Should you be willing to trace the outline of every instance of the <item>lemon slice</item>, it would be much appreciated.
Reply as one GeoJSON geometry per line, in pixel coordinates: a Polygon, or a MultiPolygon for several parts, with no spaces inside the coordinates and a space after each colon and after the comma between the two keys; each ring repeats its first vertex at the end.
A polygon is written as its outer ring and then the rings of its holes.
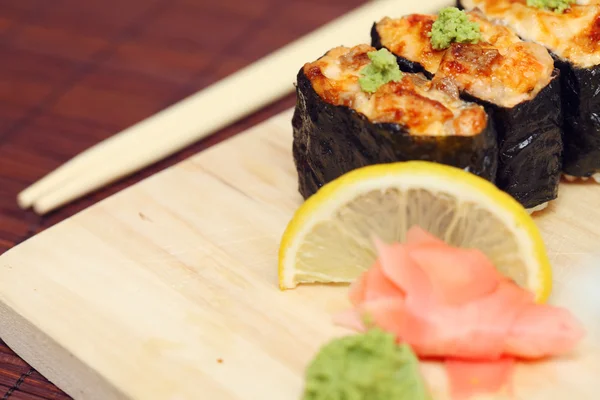
{"type": "Polygon", "coordinates": [[[418,225],[452,245],[465,248],[477,248],[487,255],[499,271],[534,293],[538,302],[545,302],[551,291],[551,269],[542,238],[531,216],[517,201],[491,183],[475,175],[455,167],[424,161],[411,161],[369,166],[354,170],[325,185],[299,207],[284,233],[279,250],[279,283],[281,289],[291,289],[302,283],[337,283],[352,282],[376,260],[376,251],[371,239],[374,235],[387,242],[404,241],[406,232],[414,225],[418,225]]]}

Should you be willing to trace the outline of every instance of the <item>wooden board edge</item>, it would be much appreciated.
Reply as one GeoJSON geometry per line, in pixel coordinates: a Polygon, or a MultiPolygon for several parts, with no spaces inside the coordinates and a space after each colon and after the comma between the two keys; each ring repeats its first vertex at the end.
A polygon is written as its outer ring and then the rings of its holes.
{"type": "Polygon", "coordinates": [[[4,302],[0,300],[0,335],[7,345],[30,365],[43,375],[47,379],[73,398],[95,400],[127,400],[128,397],[81,361],[72,355],[49,336],[43,333],[27,320],[22,317],[4,302]],[[68,371],[79,370],[79,376],[85,378],[74,380],[68,371]],[[33,347],[31,343],[37,344],[33,347]]]}
{"type": "MultiPolygon", "coordinates": [[[[128,396],[91,368],[84,362],[78,359],[56,341],[10,307],[0,292],[0,336],[8,346],[12,350],[47,379],[73,398],[91,400],[131,400],[128,396]],[[80,371],[77,379],[70,375],[69,371],[80,371]]],[[[95,203],[64,220],[27,239],[0,255],[0,268],[13,268],[6,261],[9,253],[20,251],[26,251],[30,244],[42,239],[73,219],[102,207],[108,202],[119,196],[125,196],[128,191],[133,190],[151,179],[158,179],[161,175],[188,163],[208,152],[219,151],[221,147],[230,143],[283,116],[290,117],[294,107],[290,107],[243,131],[236,135],[217,143],[131,185],[95,203]]]]}

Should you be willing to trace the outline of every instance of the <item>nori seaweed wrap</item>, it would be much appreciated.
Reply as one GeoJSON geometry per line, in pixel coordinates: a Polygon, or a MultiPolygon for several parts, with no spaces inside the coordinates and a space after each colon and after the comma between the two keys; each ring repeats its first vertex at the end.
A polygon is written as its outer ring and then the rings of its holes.
{"type": "Polygon", "coordinates": [[[564,144],[563,170],[565,174],[578,177],[590,177],[600,171],[600,65],[590,68],[580,68],[559,59],[555,59],[555,65],[561,70],[562,84],[562,96],[564,115],[564,127],[565,131],[564,144]]]}
{"type": "Polygon", "coordinates": [[[442,50],[432,49],[429,34],[437,16],[415,14],[396,19],[385,18],[374,25],[371,32],[373,45],[379,48],[386,48],[397,56],[401,68],[407,71],[427,70],[435,87],[465,99],[485,106],[491,117],[497,134],[499,153],[498,167],[495,182],[498,187],[511,195],[527,209],[543,208],[547,202],[557,198],[562,166],[562,127],[563,121],[560,95],[559,70],[554,68],[552,58],[542,46],[524,42],[512,31],[487,20],[477,11],[468,12],[469,17],[480,24],[483,40],[476,44],[462,43],[452,43],[449,48],[442,50]]]}
{"type": "MultiPolygon", "coordinates": [[[[563,147],[561,131],[562,115],[559,78],[555,71],[553,80],[532,100],[521,103],[511,108],[504,107],[472,98],[484,106],[493,117],[498,138],[499,150],[498,171],[496,177],[496,185],[514,197],[526,208],[533,208],[557,198],[561,172],[563,147]]],[[[466,94],[462,98],[469,99],[473,97],[466,94]]]]}
{"type": "MultiPolygon", "coordinates": [[[[562,108],[564,116],[564,143],[563,172],[570,176],[587,178],[600,172],[600,4],[573,5],[563,13],[558,13],[527,6],[525,1],[517,2],[506,0],[459,0],[458,4],[460,8],[472,9],[476,7],[489,18],[499,21],[515,31],[524,40],[537,43],[547,48],[554,58],[556,67],[560,70],[562,98],[562,108]]],[[[600,176],[596,175],[597,181],[600,176]]]]}
{"type": "Polygon", "coordinates": [[[368,165],[413,160],[426,160],[459,167],[494,182],[497,166],[497,149],[495,133],[483,106],[452,98],[442,92],[430,88],[430,82],[420,74],[404,74],[400,82],[388,82],[372,94],[361,92],[356,83],[357,72],[370,62],[366,53],[376,50],[369,45],[360,45],[352,48],[340,47],[333,49],[320,59],[301,68],[297,76],[297,101],[293,118],[293,154],[299,180],[299,190],[303,197],[307,198],[316,192],[321,186],[351,170],[368,165]],[[335,77],[329,79],[324,74],[335,77]]]}

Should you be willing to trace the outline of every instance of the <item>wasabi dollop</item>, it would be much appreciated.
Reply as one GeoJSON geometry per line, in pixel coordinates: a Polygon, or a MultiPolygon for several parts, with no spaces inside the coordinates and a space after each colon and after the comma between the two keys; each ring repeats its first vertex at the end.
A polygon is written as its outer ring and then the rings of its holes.
{"type": "Polygon", "coordinates": [[[371,61],[372,62],[362,69],[360,73],[359,83],[363,91],[372,93],[377,91],[379,87],[391,81],[398,81],[402,78],[402,74],[396,60],[396,57],[386,49],[383,48],[379,50],[366,53],[371,61]]]}
{"type": "Polygon", "coordinates": [[[547,10],[551,10],[557,13],[562,13],[566,10],[570,8],[571,4],[576,3],[576,0],[527,0],[527,6],[534,7],[547,10]]]}
{"type": "Polygon", "coordinates": [[[396,344],[394,335],[378,329],[372,329],[363,334],[347,336],[332,341],[323,347],[307,368],[305,389],[302,400],[427,400],[432,399],[420,374],[418,360],[409,346],[396,344]]]}
{"type": "Polygon", "coordinates": [[[436,20],[433,24],[430,34],[431,42],[433,49],[437,50],[441,50],[449,47],[452,42],[465,43],[477,43],[481,38],[480,28],[479,24],[470,20],[465,12],[455,7],[447,7],[441,10],[436,20]]]}

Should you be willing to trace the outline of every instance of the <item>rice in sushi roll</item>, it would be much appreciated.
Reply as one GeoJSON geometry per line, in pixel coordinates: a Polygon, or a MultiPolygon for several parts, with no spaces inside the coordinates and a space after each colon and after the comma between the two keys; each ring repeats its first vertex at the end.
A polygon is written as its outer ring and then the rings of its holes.
{"type": "Polygon", "coordinates": [[[463,17],[471,23],[476,23],[480,32],[480,39],[462,43],[454,42],[440,49],[434,47],[431,33],[438,16],[414,14],[395,19],[386,17],[372,26],[372,44],[378,48],[385,48],[395,54],[402,69],[409,72],[422,71],[432,79],[432,86],[447,93],[484,105],[492,117],[498,137],[499,157],[496,181],[497,186],[511,195],[531,211],[545,207],[547,203],[557,197],[562,165],[562,122],[559,74],[548,51],[541,45],[525,42],[509,29],[488,20],[478,11],[470,11],[463,17]]]}
{"type": "Polygon", "coordinates": [[[516,32],[522,39],[543,45],[551,52],[555,60],[555,65],[560,69],[563,100],[564,125],[564,151],[563,170],[566,175],[585,178],[593,177],[600,182],[600,6],[597,1],[577,1],[582,5],[563,3],[563,9],[554,10],[528,6],[526,0],[461,0],[459,4],[467,9],[478,8],[489,18],[504,24],[516,32]]]}
{"type": "Polygon", "coordinates": [[[349,171],[367,165],[413,160],[426,160],[454,166],[471,172],[493,182],[497,167],[497,149],[495,133],[484,107],[450,96],[444,92],[433,88],[430,81],[421,74],[400,73],[393,56],[386,51],[397,73],[396,78],[378,86],[368,85],[364,74],[375,65],[373,60],[383,52],[364,44],[359,46],[333,48],[316,61],[305,64],[297,74],[297,102],[293,118],[293,153],[299,180],[299,191],[305,199],[311,196],[323,185],[349,171]]]}

